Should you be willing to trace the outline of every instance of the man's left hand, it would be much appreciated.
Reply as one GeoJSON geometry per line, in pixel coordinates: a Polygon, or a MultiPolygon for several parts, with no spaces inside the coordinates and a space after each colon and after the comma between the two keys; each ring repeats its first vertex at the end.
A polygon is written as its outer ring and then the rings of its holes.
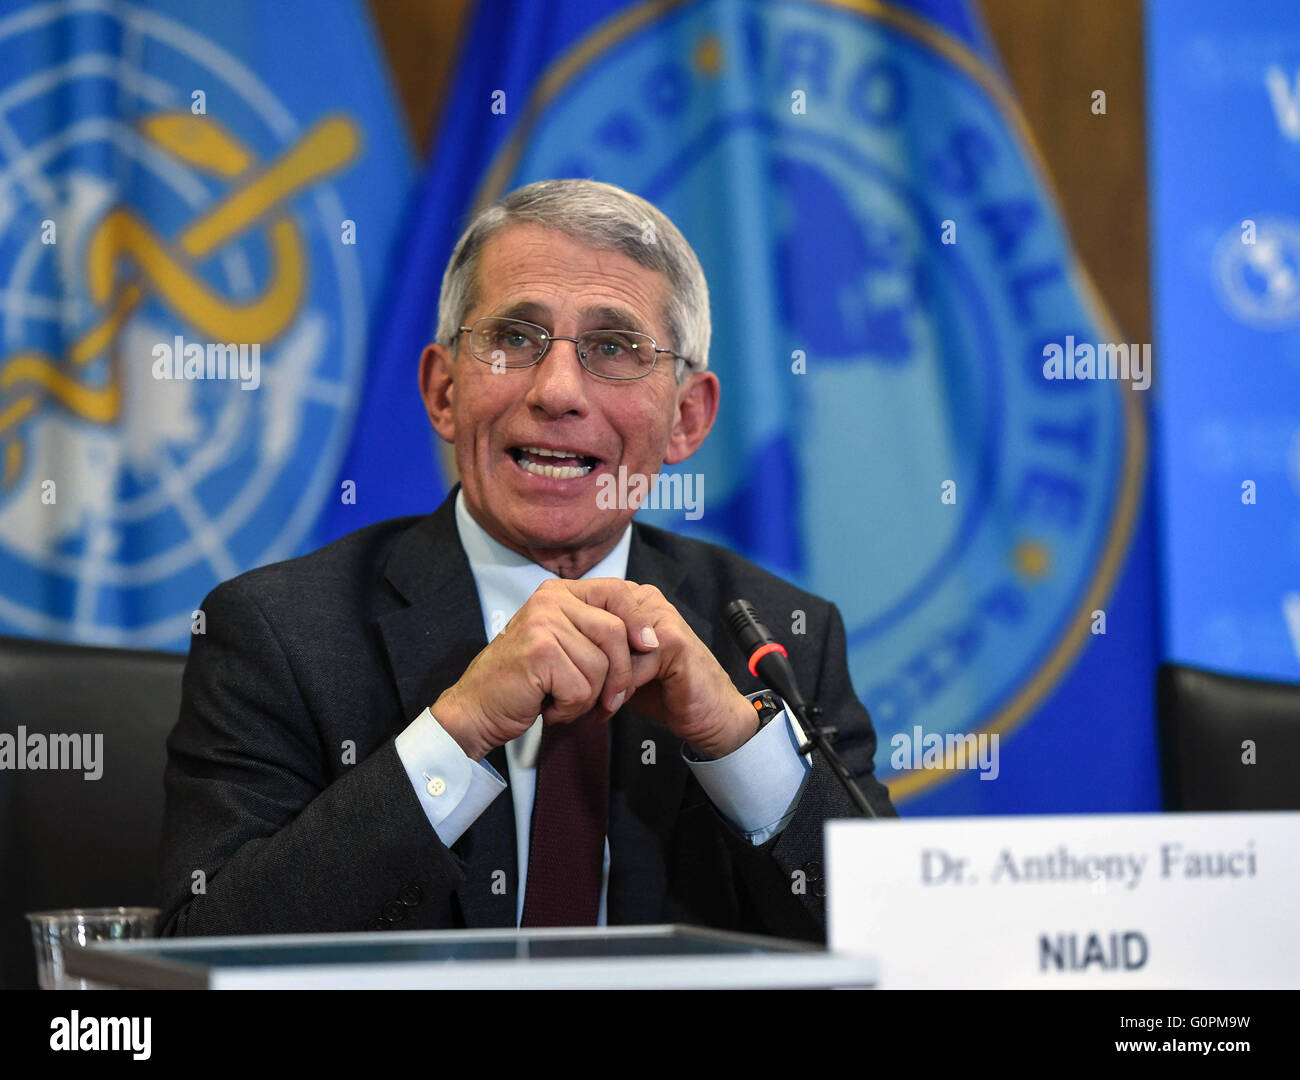
{"type": "Polygon", "coordinates": [[[703,759],[716,759],[735,751],[757,732],[759,724],[755,707],[739,692],[721,665],[657,588],[616,579],[578,579],[563,582],[581,600],[615,614],[625,622],[632,637],[647,651],[632,653],[633,686],[639,687],[626,703],[668,727],[703,759]]]}

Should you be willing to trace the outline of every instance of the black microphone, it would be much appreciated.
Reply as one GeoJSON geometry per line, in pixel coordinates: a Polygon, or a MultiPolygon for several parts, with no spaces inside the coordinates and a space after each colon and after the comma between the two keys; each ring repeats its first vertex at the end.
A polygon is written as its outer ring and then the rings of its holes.
{"type": "Polygon", "coordinates": [[[751,674],[761,679],[784,700],[800,725],[804,726],[807,742],[799,748],[801,754],[808,754],[815,746],[832,769],[856,807],[864,816],[878,817],[852,775],[830,745],[836,729],[820,725],[821,709],[815,705],[810,708],[801,696],[785,649],[759,620],[753,606],[743,599],[736,599],[723,609],[723,621],[746,660],[751,674]]]}
{"type": "Polygon", "coordinates": [[[789,662],[786,650],[760,621],[753,606],[743,599],[737,599],[726,606],[723,611],[724,622],[741,652],[746,657],[750,673],[762,680],[788,704],[796,717],[802,721],[806,713],[806,705],[797,687],[795,676],[789,662]]]}

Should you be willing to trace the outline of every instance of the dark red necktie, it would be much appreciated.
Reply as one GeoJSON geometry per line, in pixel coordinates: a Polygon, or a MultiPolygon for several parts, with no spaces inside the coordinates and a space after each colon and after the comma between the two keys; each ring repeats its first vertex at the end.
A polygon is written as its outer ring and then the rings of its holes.
{"type": "Polygon", "coordinates": [[[584,717],[567,724],[545,724],[539,750],[522,927],[596,925],[599,909],[608,804],[608,751],[606,723],[584,717]]]}

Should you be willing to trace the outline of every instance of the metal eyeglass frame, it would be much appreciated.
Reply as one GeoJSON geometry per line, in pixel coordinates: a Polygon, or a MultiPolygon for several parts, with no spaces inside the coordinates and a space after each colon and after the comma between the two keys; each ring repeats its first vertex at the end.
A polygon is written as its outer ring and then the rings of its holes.
{"type": "MultiPolygon", "coordinates": [[[[542,326],[525,320],[508,318],[500,316],[482,316],[469,326],[460,326],[457,333],[473,333],[473,326],[488,319],[509,322],[520,326],[535,328],[544,340],[544,344],[536,359],[527,365],[506,366],[506,370],[524,370],[528,367],[535,366],[544,358],[553,342],[566,341],[574,343],[580,364],[590,375],[608,381],[638,381],[650,375],[657,368],[657,356],[662,353],[671,356],[690,367],[691,359],[668,349],[660,348],[653,337],[640,331],[623,330],[614,328],[604,328],[592,330],[586,333],[632,333],[650,340],[655,355],[656,363],[640,375],[630,376],[611,376],[598,373],[587,366],[584,353],[577,348],[581,339],[553,335],[542,326]]],[[[471,355],[480,362],[490,365],[495,364],[494,360],[486,360],[475,353],[471,345],[469,350],[471,355]]],[[[680,377],[680,369],[674,374],[680,377]]]]}

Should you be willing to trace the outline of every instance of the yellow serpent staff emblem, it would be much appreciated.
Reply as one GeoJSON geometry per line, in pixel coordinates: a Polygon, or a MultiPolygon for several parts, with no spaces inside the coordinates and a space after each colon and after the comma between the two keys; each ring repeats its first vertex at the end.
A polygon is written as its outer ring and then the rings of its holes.
{"type": "Polygon", "coordinates": [[[320,179],[344,168],[360,151],[360,132],[345,116],[326,116],[263,169],[254,170],[254,154],[216,121],[184,112],[163,112],[141,122],[144,136],[201,172],[244,181],[167,243],[128,208],[114,207],[96,226],[87,243],[85,270],[89,298],[105,315],[70,346],[63,361],[35,350],[17,351],[0,363],[0,489],[9,490],[18,480],[26,455],[23,426],[47,397],[79,418],[102,426],[118,422],[122,402],[121,357],[111,346],[130,315],[151,292],[209,340],[271,342],[289,326],[301,303],[307,269],[301,231],[282,208],[285,201],[320,179]],[[194,266],[265,220],[272,269],[264,292],[245,303],[232,302],[208,287],[198,276],[194,266]],[[93,383],[84,378],[87,367],[108,349],[107,379],[93,383]],[[119,257],[132,263],[135,273],[119,281],[116,274],[119,257]]]}

